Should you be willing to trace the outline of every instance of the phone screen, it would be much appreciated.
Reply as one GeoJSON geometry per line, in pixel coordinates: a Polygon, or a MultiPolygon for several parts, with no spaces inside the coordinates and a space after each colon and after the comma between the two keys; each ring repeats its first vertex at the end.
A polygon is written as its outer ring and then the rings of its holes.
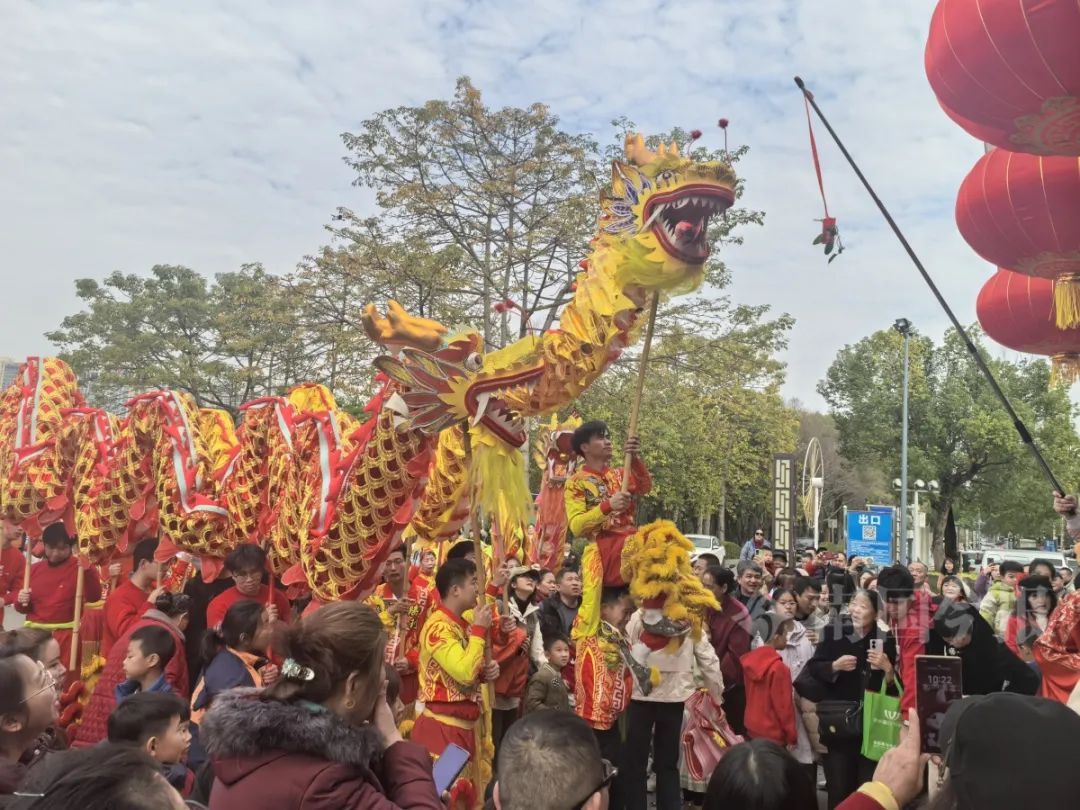
{"type": "Polygon", "coordinates": [[[940,754],[940,729],[946,713],[952,704],[962,699],[962,671],[963,661],[958,657],[921,655],[915,658],[917,698],[917,708],[922,735],[921,749],[923,753],[940,754]]]}
{"type": "Polygon", "coordinates": [[[465,749],[451,743],[446,747],[433,767],[433,779],[435,783],[436,791],[440,796],[449,789],[469,761],[470,755],[465,749]]]}

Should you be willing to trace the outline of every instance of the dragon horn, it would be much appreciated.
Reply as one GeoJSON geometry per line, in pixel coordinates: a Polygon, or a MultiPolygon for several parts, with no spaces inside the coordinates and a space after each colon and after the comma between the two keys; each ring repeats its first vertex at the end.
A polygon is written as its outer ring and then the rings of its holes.
{"type": "Polygon", "coordinates": [[[635,166],[643,166],[651,162],[656,159],[657,155],[646,147],[643,136],[639,133],[627,133],[625,139],[625,154],[628,161],[635,166]]]}

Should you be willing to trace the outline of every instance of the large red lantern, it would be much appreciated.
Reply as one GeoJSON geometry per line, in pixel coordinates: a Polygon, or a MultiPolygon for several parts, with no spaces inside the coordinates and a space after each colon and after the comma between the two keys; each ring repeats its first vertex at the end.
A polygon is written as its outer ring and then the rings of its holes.
{"type": "Polygon", "coordinates": [[[925,54],[926,73],[938,99],[955,120],[976,136],[1006,149],[1045,155],[1080,155],[1080,5],[1074,0],[940,0],[932,18],[925,54]]]}
{"type": "Polygon", "coordinates": [[[1042,157],[996,149],[982,156],[962,183],[957,199],[956,216],[959,230],[971,247],[986,260],[1006,269],[1055,281],[1054,298],[1056,324],[1062,328],[1080,327],[1080,158],[1042,157]]]}
{"type": "Polygon", "coordinates": [[[1052,377],[1053,381],[1073,383],[1080,379],[1080,329],[1059,330],[1053,323],[1053,283],[1048,280],[999,269],[980,291],[976,304],[977,317],[986,334],[1001,345],[1016,351],[1047,356],[1051,359],[1052,377]]]}

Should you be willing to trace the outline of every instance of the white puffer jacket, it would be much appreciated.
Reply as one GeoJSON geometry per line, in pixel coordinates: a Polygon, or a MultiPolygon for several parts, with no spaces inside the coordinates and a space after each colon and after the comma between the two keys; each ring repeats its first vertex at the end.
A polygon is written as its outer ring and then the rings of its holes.
{"type": "MultiPolygon", "coordinates": [[[[633,700],[672,703],[682,703],[697,690],[694,675],[695,661],[710,695],[722,705],[724,686],[718,658],[709,640],[707,629],[703,625],[701,638],[696,642],[689,636],[685,637],[677,652],[671,653],[664,651],[650,652],[641,663],[650,668],[655,667],[660,673],[660,683],[654,687],[648,696],[643,695],[635,679],[633,700]]],[[[639,609],[631,616],[625,631],[630,645],[633,650],[640,640],[643,629],[642,613],[639,609]]]]}

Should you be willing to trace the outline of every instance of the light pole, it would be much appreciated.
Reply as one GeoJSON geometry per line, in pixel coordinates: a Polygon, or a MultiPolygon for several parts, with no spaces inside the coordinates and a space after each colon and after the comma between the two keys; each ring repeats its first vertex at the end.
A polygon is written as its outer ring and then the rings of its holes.
{"type": "MultiPolygon", "coordinates": [[[[915,515],[912,526],[912,551],[907,548],[906,534],[902,539],[901,544],[902,548],[901,561],[906,566],[910,561],[909,557],[921,550],[919,526],[920,520],[920,512],[919,497],[920,493],[936,495],[940,490],[939,482],[935,480],[925,482],[921,479],[916,479],[911,490],[914,496],[913,505],[913,514],[915,515]]],[[[908,490],[903,485],[901,479],[894,479],[893,484],[894,488],[901,489],[901,499],[906,510],[906,497],[908,490]]],[[[903,522],[906,518],[906,514],[901,516],[903,522]]]]}
{"type": "Polygon", "coordinates": [[[909,365],[909,342],[912,326],[910,321],[904,317],[895,321],[893,328],[903,337],[903,377],[902,410],[901,463],[901,505],[900,544],[899,555],[901,564],[908,565],[907,530],[908,455],[909,365]]]}

